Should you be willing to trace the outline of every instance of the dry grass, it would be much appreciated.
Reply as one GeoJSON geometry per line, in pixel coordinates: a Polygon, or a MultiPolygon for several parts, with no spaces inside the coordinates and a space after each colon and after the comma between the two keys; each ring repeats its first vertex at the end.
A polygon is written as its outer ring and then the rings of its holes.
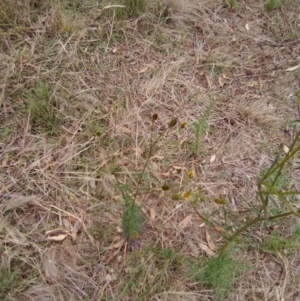
{"type": "MultiPolygon", "coordinates": [[[[295,92],[299,89],[299,70],[285,71],[299,64],[300,43],[299,8],[297,1],[286,0],[280,10],[266,11],[262,0],[240,1],[236,7],[226,6],[223,1],[173,0],[159,3],[154,0],[144,13],[131,19],[117,13],[117,1],[54,1],[14,0],[0,2],[0,196],[0,212],[1,300],[123,300],[214,300],[218,297],[211,286],[192,277],[191,268],[201,264],[213,247],[208,241],[210,235],[218,249],[224,242],[219,230],[235,231],[257,208],[256,181],[263,170],[270,165],[277,152],[290,142],[296,130],[291,121],[298,118],[295,92]],[[146,217],[142,235],[133,242],[124,240],[121,228],[124,203],[115,179],[135,192],[140,189],[137,199],[146,217]],[[74,241],[69,237],[60,243],[47,240],[45,232],[80,221],[81,229],[74,241]],[[190,200],[203,198],[196,206],[197,211],[211,220],[213,226],[205,225],[187,199],[173,200],[175,194],[181,197],[184,192],[192,193],[190,200]],[[149,152],[150,140],[162,134],[162,138],[156,144],[141,183],[139,177],[149,152]],[[179,121],[176,127],[164,131],[169,121],[177,116],[179,121]],[[221,197],[230,202],[222,207],[213,201],[221,197]],[[158,118],[151,132],[152,116],[156,112],[158,118]],[[170,187],[170,191],[161,191],[164,183],[170,187]]],[[[256,227],[234,251],[235,258],[246,265],[228,290],[225,300],[299,300],[299,237],[294,233],[295,219],[287,219],[279,224],[256,227]],[[273,232],[279,233],[294,243],[279,249],[271,242],[266,250],[263,242],[274,237],[273,232]]],[[[282,181],[299,191],[299,168],[296,160],[282,181]]]]}

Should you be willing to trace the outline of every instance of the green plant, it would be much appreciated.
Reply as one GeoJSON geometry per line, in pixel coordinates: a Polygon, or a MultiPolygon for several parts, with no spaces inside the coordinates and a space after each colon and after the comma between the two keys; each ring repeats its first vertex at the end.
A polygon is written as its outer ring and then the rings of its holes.
{"type": "Polygon", "coordinates": [[[213,100],[210,105],[205,109],[202,115],[194,125],[195,140],[192,152],[193,155],[198,155],[203,145],[203,138],[204,138],[207,131],[209,131],[209,125],[207,121],[208,116],[209,116],[214,104],[213,100]]]}
{"type": "Polygon", "coordinates": [[[1,282],[0,291],[0,300],[4,300],[8,293],[13,295],[14,290],[17,290],[17,287],[21,286],[22,282],[22,278],[25,276],[26,272],[26,267],[25,263],[18,259],[12,259],[9,263],[5,262],[4,255],[2,259],[3,260],[0,266],[0,284],[1,282]]]}
{"type": "Polygon", "coordinates": [[[239,5],[238,4],[237,0],[229,0],[228,3],[231,9],[235,8],[239,5]]]}
{"type": "Polygon", "coordinates": [[[144,219],[144,215],[140,207],[136,203],[134,199],[130,194],[129,189],[125,186],[124,185],[121,189],[123,192],[123,196],[125,203],[125,207],[122,218],[122,227],[125,235],[127,239],[133,240],[138,238],[141,235],[143,227],[144,219]]]}
{"type": "Polygon", "coordinates": [[[161,23],[165,23],[171,18],[172,14],[172,12],[169,1],[155,1],[153,6],[151,7],[151,11],[154,16],[156,16],[161,23]]]}
{"type": "Polygon", "coordinates": [[[300,229],[298,226],[290,235],[286,236],[282,235],[282,233],[275,231],[270,237],[266,238],[261,247],[261,249],[265,252],[266,252],[270,253],[274,255],[278,255],[282,254],[287,255],[291,253],[295,248],[299,250],[300,248],[299,240],[300,234],[300,229]]]}
{"type": "Polygon", "coordinates": [[[3,29],[17,25],[21,26],[28,25],[26,24],[29,20],[24,18],[22,14],[22,13],[26,12],[29,16],[30,14],[30,0],[26,0],[22,1],[15,0],[9,1],[11,0],[3,0],[0,4],[0,28],[4,28],[3,29]]]}
{"type": "Polygon", "coordinates": [[[199,264],[192,263],[192,274],[199,283],[215,290],[215,295],[218,300],[222,300],[226,298],[227,294],[233,287],[234,282],[239,275],[241,274],[244,267],[242,263],[238,261],[233,259],[227,251],[219,256],[214,258],[206,259],[206,261],[199,266],[199,264]]]}
{"type": "Polygon", "coordinates": [[[140,193],[143,179],[148,165],[151,157],[154,151],[154,148],[157,143],[164,135],[169,129],[174,127],[177,123],[178,119],[176,118],[172,119],[168,124],[164,131],[160,134],[159,134],[155,140],[153,140],[154,125],[156,120],[158,119],[158,115],[153,113],[152,119],[151,132],[149,148],[145,162],[142,170],[138,178],[134,193],[131,192],[127,185],[120,185],[117,176],[117,172],[115,173],[116,179],[119,184],[119,188],[122,194],[125,205],[122,220],[122,225],[124,233],[127,239],[133,240],[139,237],[142,232],[144,219],[144,216],[140,207],[136,202],[136,196],[140,193]]]}
{"type": "Polygon", "coordinates": [[[151,296],[157,293],[161,293],[163,288],[164,291],[172,288],[172,281],[181,274],[185,273],[182,262],[183,262],[183,256],[173,249],[169,248],[163,248],[156,246],[148,246],[142,250],[130,254],[128,261],[129,268],[125,276],[126,280],[122,289],[121,296],[130,296],[132,299],[144,301],[151,299],[151,296]]]}
{"type": "Polygon", "coordinates": [[[26,94],[26,98],[28,103],[28,108],[32,130],[35,131],[52,135],[59,131],[61,124],[62,126],[63,120],[60,115],[58,101],[52,94],[50,87],[46,82],[40,81],[37,85],[26,94]]]}
{"type": "Polygon", "coordinates": [[[292,201],[295,196],[300,194],[300,191],[286,189],[286,185],[282,183],[282,174],[285,168],[292,158],[299,152],[300,148],[299,140],[300,136],[300,131],[298,131],[287,152],[278,154],[270,168],[265,172],[259,180],[257,186],[257,197],[260,204],[257,217],[253,218],[240,228],[232,235],[228,237],[227,241],[220,251],[220,257],[231,242],[235,240],[238,236],[245,232],[254,225],[275,220],[292,216],[300,217],[300,210],[295,207],[292,201]],[[270,204],[273,197],[276,197],[279,203],[285,208],[284,212],[272,214],[272,210],[270,210],[270,204]]]}
{"type": "Polygon", "coordinates": [[[120,19],[124,19],[137,17],[147,11],[147,2],[144,0],[123,0],[119,3],[121,7],[117,7],[116,13],[116,17],[120,19]]]}
{"type": "Polygon", "coordinates": [[[264,5],[264,6],[266,10],[270,11],[280,8],[282,5],[282,1],[280,0],[268,0],[264,5]]]}

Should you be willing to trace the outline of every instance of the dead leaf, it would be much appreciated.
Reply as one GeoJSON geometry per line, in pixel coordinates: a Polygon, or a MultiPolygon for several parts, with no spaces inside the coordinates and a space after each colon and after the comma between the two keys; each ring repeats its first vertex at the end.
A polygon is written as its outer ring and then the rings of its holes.
{"type": "Polygon", "coordinates": [[[188,215],[180,222],[178,226],[182,229],[186,227],[188,223],[192,220],[193,215],[191,214],[188,215]]]}
{"type": "Polygon", "coordinates": [[[141,69],[136,73],[140,74],[146,72],[149,68],[149,66],[147,66],[141,69]]]}
{"type": "Polygon", "coordinates": [[[207,229],[206,230],[206,240],[208,245],[211,250],[215,252],[217,251],[217,247],[216,246],[211,238],[211,237],[207,229]]]}
{"type": "Polygon", "coordinates": [[[106,248],[106,250],[114,249],[118,249],[122,247],[126,242],[126,240],[124,239],[122,239],[117,242],[106,248]]]}
{"type": "Polygon", "coordinates": [[[92,191],[95,191],[96,189],[96,179],[94,178],[90,178],[88,181],[89,186],[92,191]]]}
{"type": "Polygon", "coordinates": [[[254,80],[251,80],[245,84],[247,85],[245,86],[249,87],[253,87],[259,84],[258,83],[258,82],[254,80]]]}
{"type": "Polygon", "coordinates": [[[51,230],[45,232],[46,236],[52,236],[60,234],[67,234],[68,232],[68,231],[62,228],[59,228],[51,230]]]}
{"type": "Polygon", "coordinates": [[[74,242],[76,240],[77,234],[80,229],[82,225],[80,220],[77,220],[74,225],[71,229],[71,230],[70,234],[74,242]]]}
{"type": "Polygon", "coordinates": [[[300,69],[300,64],[295,66],[294,66],[287,69],[285,71],[289,72],[297,70],[299,67],[300,69]]]}
{"type": "Polygon", "coordinates": [[[105,261],[106,264],[108,264],[120,253],[120,249],[122,248],[119,248],[114,251],[113,252],[105,261]]]}
{"type": "Polygon", "coordinates": [[[208,257],[212,257],[215,256],[215,252],[210,249],[206,244],[199,243],[200,248],[203,250],[208,257]]]}
{"type": "MultiPolygon", "coordinates": [[[[67,230],[71,230],[71,225],[67,219],[63,219],[62,221],[64,226],[67,230]]],[[[47,234],[48,231],[45,233],[47,234]]],[[[50,234],[48,234],[48,235],[52,235],[50,234]]]]}
{"type": "Polygon", "coordinates": [[[131,130],[126,127],[122,126],[121,126],[117,129],[120,129],[123,133],[127,134],[131,134],[133,132],[131,130]]]}
{"type": "Polygon", "coordinates": [[[215,230],[220,233],[226,233],[227,236],[230,236],[234,234],[230,231],[226,231],[223,227],[219,226],[215,226],[214,229],[215,230]]]}
{"type": "Polygon", "coordinates": [[[73,215],[69,215],[68,217],[70,222],[75,222],[79,220],[79,218],[73,215]]]}
{"type": "Polygon", "coordinates": [[[173,167],[174,169],[179,171],[183,169],[181,166],[178,166],[174,165],[173,167]]]}
{"type": "Polygon", "coordinates": [[[153,159],[162,160],[166,157],[164,156],[162,156],[156,155],[150,158],[153,159]]]}
{"type": "Polygon", "coordinates": [[[210,164],[212,164],[215,160],[216,159],[216,155],[212,155],[210,158],[210,164]]]}
{"type": "Polygon", "coordinates": [[[211,90],[212,86],[210,78],[205,74],[206,79],[208,84],[209,89],[211,90]]]}
{"type": "Polygon", "coordinates": [[[69,235],[68,233],[64,234],[59,234],[61,235],[47,237],[46,240],[51,241],[60,242],[66,239],[69,235]]]}
{"type": "Polygon", "coordinates": [[[77,233],[80,229],[82,226],[82,224],[80,220],[77,220],[74,225],[73,230],[73,231],[77,233]]]}
{"type": "Polygon", "coordinates": [[[286,154],[289,152],[289,147],[288,147],[285,145],[283,145],[283,149],[286,154]]]}
{"type": "Polygon", "coordinates": [[[220,87],[223,87],[225,83],[224,82],[223,78],[220,76],[219,75],[218,82],[220,87]]]}
{"type": "Polygon", "coordinates": [[[171,173],[170,175],[170,172],[164,172],[166,173],[162,173],[161,176],[162,178],[166,178],[170,177],[171,173]]]}
{"type": "Polygon", "coordinates": [[[146,65],[145,66],[145,67],[141,69],[137,72],[139,74],[144,73],[150,68],[154,69],[154,65],[152,64],[148,64],[146,65]]]}
{"type": "Polygon", "coordinates": [[[156,213],[154,208],[150,208],[150,219],[153,223],[155,221],[156,217],[156,213]]]}

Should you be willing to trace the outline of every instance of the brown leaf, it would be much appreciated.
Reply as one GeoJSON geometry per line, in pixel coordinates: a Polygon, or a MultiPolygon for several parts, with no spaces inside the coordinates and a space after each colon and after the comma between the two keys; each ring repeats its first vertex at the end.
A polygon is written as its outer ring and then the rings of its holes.
{"type": "Polygon", "coordinates": [[[192,220],[193,216],[194,215],[190,214],[186,216],[179,224],[179,228],[183,229],[184,228],[186,227],[188,223],[192,220]]]}
{"type": "Polygon", "coordinates": [[[215,252],[217,251],[217,247],[216,246],[211,238],[211,237],[207,229],[206,230],[206,240],[208,245],[211,250],[215,252]]]}
{"type": "Polygon", "coordinates": [[[92,191],[95,191],[97,186],[96,185],[96,179],[94,178],[90,178],[88,181],[89,186],[92,191]]]}
{"type": "Polygon", "coordinates": [[[210,164],[212,164],[215,160],[216,159],[216,155],[212,155],[210,158],[210,164]]]}
{"type": "Polygon", "coordinates": [[[122,239],[118,241],[107,248],[106,248],[107,250],[114,249],[118,249],[122,247],[126,242],[126,240],[124,239],[122,239]]]}
{"type": "Polygon", "coordinates": [[[68,231],[62,228],[58,228],[56,229],[50,230],[45,232],[46,235],[48,236],[52,236],[60,234],[66,234],[70,231],[68,231]]]}
{"type": "Polygon", "coordinates": [[[80,229],[82,226],[82,224],[80,220],[77,220],[74,225],[73,230],[73,232],[77,233],[80,229]]]}
{"type": "Polygon", "coordinates": [[[220,76],[219,75],[218,82],[220,87],[223,87],[224,85],[224,81],[222,77],[220,76]]]}
{"type": "Polygon", "coordinates": [[[150,68],[154,69],[154,65],[152,64],[148,64],[146,65],[145,66],[145,67],[141,69],[137,72],[139,74],[144,73],[150,68]]]}
{"type": "Polygon", "coordinates": [[[214,252],[205,244],[199,243],[200,248],[203,250],[208,257],[211,257],[215,256],[215,252],[214,252]]]}
{"type": "Polygon", "coordinates": [[[290,149],[288,149],[290,148],[285,145],[283,145],[283,149],[286,154],[288,153],[290,149]]]}
{"type": "Polygon", "coordinates": [[[205,74],[206,79],[208,84],[208,86],[211,91],[212,87],[212,86],[210,78],[205,74]]]}
{"type": "MultiPolygon", "coordinates": [[[[71,230],[71,225],[67,219],[63,219],[62,221],[64,226],[67,230],[71,230]]],[[[46,233],[47,235],[47,232],[46,233]]]]}
{"type": "Polygon", "coordinates": [[[122,126],[121,126],[117,128],[123,132],[123,133],[127,134],[131,134],[133,132],[131,130],[126,127],[122,126]]]}
{"type": "Polygon", "coordinates": [[[287,69],[285,71],[289,72],[297,70],[299,67],[300,69],[300,64],[295,66],[294,66],[287,69]]]}
{"type": "Polygon", "coordinates": [[[105,263],[108,264],[120,253],[120,249],[122,248],[117,248],[119,249],[114,250],[112,254],[105,260],[105,263]]]}
{"type": "Polygon", "coordinates": [[[151,208],[150,211],[150,220],[154,222],[156,218],[156,213],[154,208],[151,208]]]}
{"type": "Polygon", "coordinates": [[[69,234],[67,233],[65,234],[59,234],[61,235],[47,237],[46,240],[51,241],[60,242],[64,240],[68,237],[69,234]]]}
{"type": "Polygon", "coordinates": [[[170,177],[171,173],[170,175],[170,172],[164,172],[166,173],[162,173],[161,176],[162,178],[166,178],[170,177]]]}
{"type": "Polygon", "coordinates": [[[146,72],[149,68],[149,66],[147,66],[141,69],[136,73],[140,74],[146,72]]]}

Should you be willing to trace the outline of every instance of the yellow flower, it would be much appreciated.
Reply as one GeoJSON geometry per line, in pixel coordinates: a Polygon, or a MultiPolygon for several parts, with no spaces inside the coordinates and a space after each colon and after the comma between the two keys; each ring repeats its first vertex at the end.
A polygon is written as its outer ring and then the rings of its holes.
{"type": "Polygon", "coordinates": [[[183,192],[183,196],[185,199],[189,199],[191,196],[193,194],[189,191],[185,191],[183,192]]]}
{"type": "Polygon", "coordinates": [[[193,179],[195,176],[194,172],[191,170],[189,171],[188,172],[188,177],[191,179],[193,179]]]}

